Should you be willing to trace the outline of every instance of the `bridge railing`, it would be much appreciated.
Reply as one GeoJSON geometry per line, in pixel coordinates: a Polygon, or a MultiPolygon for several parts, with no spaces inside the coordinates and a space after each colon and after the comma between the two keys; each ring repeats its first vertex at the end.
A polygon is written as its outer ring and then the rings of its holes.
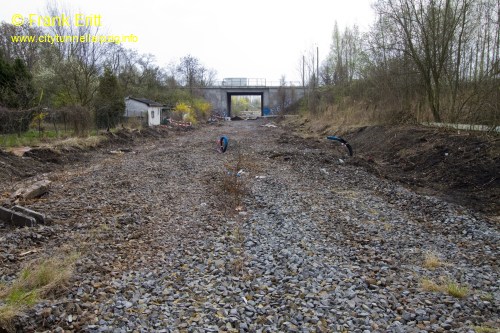
{"type": "Polygon", "coordinates": [[[288,81],[284,82],[278,81],[269,81],[263,78],[228,78],[230,79],[225,79],[213,82],[210,86],[215,87],[273,87],[286,86],[290,87],[292,86],[297,87],[301,87],[302,85],[300,81],[288,81]]]}
{"type": "Polygon", "coordinates": [[[283,82],[279,81],[268,81],[267,84],[268,87],[277,87],[281,86],[290,87],[302,87],[302,83],[299,81],[287,81],[283,82]]]}

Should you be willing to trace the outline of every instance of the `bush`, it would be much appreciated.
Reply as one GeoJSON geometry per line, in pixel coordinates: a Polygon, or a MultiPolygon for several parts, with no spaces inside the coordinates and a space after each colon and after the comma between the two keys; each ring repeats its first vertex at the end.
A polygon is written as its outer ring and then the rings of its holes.
{"type": "Polygon", "coordinates": [[[207,121],[209,116],[212,109],[212,105],[208,102],[204,100],[200,99],[196,99],[193,103],[193,107],[195,114],[196,119],[199,121],[207,121]]]}
{"type": "Polygon", "coordinates": [[[198,123],[200,121],[206,121],[208,118],[212,107],[210,103],[205,101],[201,99],[196,99],[191,102],[181,102],[177,103],[174,110],[172,114],[174,119],[181,119],[184,121],[190,122],[194,124],[198,123]]]}
{"type": "Polygon", "coordinates": [[[82,137],[87,136],[93,124],[92,113],[89,109],[81,106],[69,106],[60,109],[57,111],[62,119],[64,120],[65,126],[69,125],[76,135],[82,137]]]}
{"type": "Polygon", "coordinates": [[[29,128],[29,126],[33,119],[34,115],[34,110],[13,110],[2,107],[0,107],[0,133],[4,134],[13,133],[19,133],[26,132],[29,128]]]}
{"type": "Polygon", "coordinates": [[[95,111],[96,123],[98,128],[107,128],[109,129],[115,127],[122,119],[125,109],[125,102],[119,88],[118,81],[110,68],[106,67],[104,72],[99,81],[99,85],[97,94],[94,105],[95,107],[95,111]]]}

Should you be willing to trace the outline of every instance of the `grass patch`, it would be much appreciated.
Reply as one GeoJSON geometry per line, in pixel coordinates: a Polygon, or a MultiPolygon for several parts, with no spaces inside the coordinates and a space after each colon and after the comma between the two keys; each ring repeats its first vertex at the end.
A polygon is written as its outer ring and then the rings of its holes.
{"type": "Polygon", "coordinates": [[[30,130],[20,134],[0,134],[0,146],[6,148],[28,146],[33,146],[48,145],[58,149],[65,148],[79,148],[81,149],[94,148],[104,141],[105,137],[96,133],[91,133],[91,135],[87,137],[76,137],[73,132],[69,131],[44,131],[41,136],[38,131],[30,130]]]}
{"type": "Polygon", "coordinates": [[[494,328],[485,326],[474,326],[473,329],[476,333],[496,333],[500,332],[500,331],[498,328],[494,328]]]}
{"type": "Polygon", "coordinates": [[[487,294],[482,294],[480,297],[481,300],[490,302],[493,301],[494,297],[493,294],[489,293],[485,293],[487,294]]]}
{"type": "Polygon", "coordinates": [[[421,282],[422,289],[433,292],[440,292],[445,293],[456,298],[462,298],[466,297],[469,293],[469,291],[467,287],[459,285],[459,284],[453,281],[447,280],[438,284],[434,281],[427,278],[423,278],[421,282]]]}
{"type": "Polygon", "coordinates": [[[3,329],[8,331],[13,332],[14,330],[13,320],[19,315],[19,310],[16,306],[10,305],[0,306],[0,329],[3,329]]]}
{"type": "Polygon", "coordinates": [[[446,290],[448,294],[454,297],[459,298],[463,298],[467,296],[469,292],[468,288],[464,286],[460,286],[458,283],[454,282],[448,282],[446,285],[446,290]]]}
{"type": "Polygon", "coordinates": [[[26,309],[36,304],[41,298],[53,295],[65,288],[73,272],[74,264],[79,255],[72,254],[65,258],[51,258],[32,263],[23,269],[16,280],[12,284],[0,286],[0,299],[3,304],[0,308],[0,327],[10,330],[13,325],[12,321],[26,309]]]}
{"type": "Polygon", "coordinates": [[[41,133],[33,129],[19,134],[15,133],[11,134],[4,134],[0,135],[0,145],[4,147],[11,147],[28,146],[39,145],[44,142],[48,142],[56,140],[72,135],[72,132],[66,131],[67,132],[62,131],[48,130],[44,131],[41,133]]]}
{"type": "Polygon", "coordinates": [[[430,270],[434,270],[444,265],[445,264],[435,253],[431,252],[426,252],[424,258],[423,267],[424,267],[430,270]]]}
{"type": "Polygon", "coordinates": [[[19,288],[13,288],[9,293],[6,298],[5,300],[7,304],[15,305],[18,304],[25,304],[29,306],[31,306],[35,304],[38,298],[38,294],[36,290],[28,291],[23,290],[25,289],[19,288]]]}
{"type": "Polygon", "coordinates": [[[441,286],[435,282],[429,279],[422,279],[421,284],[423,289],[427,291],[436,292],[441,292],[442,290],[442,286],[441,286]]]}
{"type": "Polygon", "coordinates": [[[97,135],[86,137],[73,137],[62,140],[57,142],[53,144],[53,147],[57,149],[77,148],[83,150],[91,148],[95,148],[99,146],[102,142],[106,140],[105,136],[97,135]]]}

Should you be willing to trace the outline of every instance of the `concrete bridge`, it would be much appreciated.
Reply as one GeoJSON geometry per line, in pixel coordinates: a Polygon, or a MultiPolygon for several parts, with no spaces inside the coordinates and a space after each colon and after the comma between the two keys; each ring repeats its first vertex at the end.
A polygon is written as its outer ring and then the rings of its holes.
{"type": "Polygon", "coordinates": [[[227,78],[218,82],[211,86],[200,88],[200,90],[205,99],[212,103],[215,112],[220,115],[228,117],[232,116],[231,109],[231,96],[261,96],[261,116],[272,115],[278,114],[284,106],[284,109],[304,96],[304,87],[297,82],[285,82],[284,84],[279,82],[269,82],[264,79],[236,78],[227,78]]]}

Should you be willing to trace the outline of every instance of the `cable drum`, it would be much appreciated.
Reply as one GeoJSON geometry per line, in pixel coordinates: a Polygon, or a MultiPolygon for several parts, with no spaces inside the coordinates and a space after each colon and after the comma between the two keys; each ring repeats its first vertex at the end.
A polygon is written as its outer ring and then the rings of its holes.
{"type": "Polygon", "coordinates": [[[221,136],[218,141],[219,150],[221,153],[225,153],[228,147],[228,138],[225,136],[221,136]]]}
{"type": "Polygon", "coordinates": [[[353,156],[353,150],[351,146],[347,141],[340,137],[334,136],[327,136],[327,139],[334,141],[338,141],[339,142],[348,149],[349,156],[353,156]]]}

